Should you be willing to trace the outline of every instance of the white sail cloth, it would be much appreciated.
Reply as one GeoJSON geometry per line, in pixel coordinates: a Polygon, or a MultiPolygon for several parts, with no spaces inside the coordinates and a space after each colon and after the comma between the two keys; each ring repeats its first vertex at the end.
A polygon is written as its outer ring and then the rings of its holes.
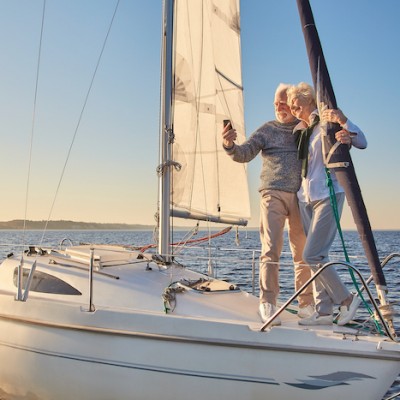
{"type": "Polygon", "coordinates": [[[183,217],[215,219],[221,222],[242,220],[250,217],[250,210],[246,166],[232,161],[223,151],[221,134],[224,119],[230,119],[238,134],[238,143],[244,142],[245,137],[241,65],[239,0],[176,0],[174,35],[174,76],[173,127],[175,138],[172,158],[182,166],[181,171],[174,171],[172,185],[172,203],[175,208],[184,210],[183,217]]]}

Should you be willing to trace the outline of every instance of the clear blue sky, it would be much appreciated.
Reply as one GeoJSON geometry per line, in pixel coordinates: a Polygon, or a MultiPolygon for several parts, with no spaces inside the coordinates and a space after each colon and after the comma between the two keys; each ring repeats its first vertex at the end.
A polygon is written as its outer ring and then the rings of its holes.
{"type": "MultiPolygon", "coordinates": [[[[152,224],[157,202],[157,179],[155,171],[158,161],[159,87],[160,68],[161,0],[121,0],[112,31],[84,114],[51,218],[101,222],[118,222],[152,224]]],[[[370,146],[365,151],[352,150],[352,155],[373,229],[400,229],[399,197],[400,135],[398,123],[400,83],[399,74],[400,0],[367,1],[363,0],[312,0],[311,4],[339,106],[366,134],[370,146]]],[[[64,162],[71,142],[90,81],[115,4],[115,0],[47,0],[41,63],[36,108],[27,218],[36,220],[47,219],[64,162]]],[[[2,203],[0,209],[0,220],[24,218],[30,138],[32,127],[37,58],[41,23],[42,0],[0,0],[0,50],[1,54],[0,109],[2,203]]],[[[248,135],[265,121],[274,118],[272,103],[274,90],[279,82],[311,81],[306,52],[295,0],[243,0],[241,8],[242,47],[246,129],[248,135]]],[[[258,181],[261,164],[259,159],[249,163],[249,179],[252,198],[252,226],[258,225],[258,181]]],[[[342,220],[344,228],[354,228],[349,213],[346,209],[342,220]]]]}

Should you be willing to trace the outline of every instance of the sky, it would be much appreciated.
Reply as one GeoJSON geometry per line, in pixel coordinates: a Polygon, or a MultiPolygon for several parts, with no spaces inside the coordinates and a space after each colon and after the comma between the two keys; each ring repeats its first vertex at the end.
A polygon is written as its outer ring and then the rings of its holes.
{"type": "MultiPolygon", "coordinates": [[[[0,221],[26,218],[32,220],[62,219],[78,221],[153,225],[157,205],[157,182],[160,81],[161,0],[121,0],[87,102],[86,96],[117,0],[47,0],[40,56],[38,61],[43,5],[43,0],[0,0],[0,142],[1,194],[0,221]]],[[[365,132],[369,144],[366,150],[352,149],[351,154],[373,229],[400,229],[399,199],[400,133],[397,117],[400,112],[400,56],[398,41],[400,37],[400,0],[310,0],[339,108],[365,132]]],[[[312,82],[295,0],[241,0],[242,58],[246,134],[250,134],[265,121],[275,119],[272,103],[275,89],[280,82],[295,83],[302,81],[312,82]]],[[[248,164],[252,216],[249,226],[258,226],[260,156],[248,164]]],[[[344,229],[354,229],[351,214],[346,206],[341,222],[344,229]]]]}

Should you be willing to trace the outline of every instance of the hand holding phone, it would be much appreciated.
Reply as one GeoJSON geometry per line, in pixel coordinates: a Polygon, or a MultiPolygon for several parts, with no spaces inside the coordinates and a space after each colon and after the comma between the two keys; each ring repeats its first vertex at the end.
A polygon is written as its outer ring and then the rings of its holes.
{"type": "Polygon", "coordinates": [[[222,133],[223,140],[224,146],[227,148],[231,148],[234,144],[235,139],[236,141],[237,136],[237,132],[233,129],[231,121],[228,119],[224,119],[223,121],[223,125],[224,129],[222,133]]]}
{"type": "Polygon", "coordinates": [[[230,120],[228,119],[224,119],[223,122],[223,128],[224,128],[228,125],[230,125],[231,126],[231,130],[232,128],[232,124],[230,120]]]}

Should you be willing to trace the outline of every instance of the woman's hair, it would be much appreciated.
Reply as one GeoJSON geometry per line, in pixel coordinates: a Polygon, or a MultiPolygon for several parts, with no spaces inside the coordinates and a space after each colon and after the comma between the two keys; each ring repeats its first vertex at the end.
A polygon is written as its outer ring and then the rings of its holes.
{"type": "Polygon", "coordinates": [[[287,102],[289,105],[292,104],[293,100],[297,98],[298,99],[306,103],[316,105],[316,101],[315,94],[314,90],[312,86],[304,82],[301,82],[297,85],[292,86],[287,89],[287,102]]]}

